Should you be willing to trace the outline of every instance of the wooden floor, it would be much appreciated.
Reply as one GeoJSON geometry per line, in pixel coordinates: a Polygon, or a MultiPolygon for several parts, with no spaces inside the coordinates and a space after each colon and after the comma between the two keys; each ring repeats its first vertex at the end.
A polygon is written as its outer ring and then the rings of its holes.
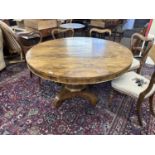
{"type": "Polygon", "coordinates": [[[151,58],[154,60],[155,63],[155,45],[154,45],[151,50],[150,53],[151,58]]]}

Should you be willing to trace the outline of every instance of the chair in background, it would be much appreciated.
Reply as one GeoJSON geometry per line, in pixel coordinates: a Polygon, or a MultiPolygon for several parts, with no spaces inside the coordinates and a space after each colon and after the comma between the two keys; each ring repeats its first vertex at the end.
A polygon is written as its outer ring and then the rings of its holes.
{"type": "Polygon", "coordinates": [[[63,38],[68,37],[73,37],[74,35],[74,30],[72,29],[64,29],[60,28],[56,28],[51,31],[51,36],[52,34],[53,39],[63,38]]]}
{"type": "Polygon", "coordinates": [[[35,45],[33,44],[29,45],[27,44],[23,44],[24,42],[24,37],[27,38],[36,37],[34,38],[39,38],[38,42],[36,43],[34,44],[36,44],[42,41],[42,38],[40,32],[36,31],[31,32],[27,33],[22,32],[17,34],[17,33],[14,32],[7,24],[2,21],[0,21],[0,27],[2,31],[4,40],[4,44],[7,50],[9,51],[10,55],[16,53],[20,55],[20,60],[10,61],[8,62],[9,64],[12,63],[24,62],[25,60],[25,54],[27,50],[31,48],[31,47],[35,45]]]}
{"type": "Polygon", "coordinates": [[[134,56],[139,56],[143,49],[145,42],[149,39],[147,38],[143,35],[139,33],[134,33],[131,37],[130,42],[131,50],[134,56]]]}
{"type": "MultiPolygon", "coordinates": [[[[2,29],[4,40],[4,44],[7,49],[11,55],[15,53],[20,54],[20,60],[15,60],[7,61],[8,64],[12,64],[16,63],[25,62],[25,54],[30,48],[39,43],[42,42],[42,36],[39,31],[28,32],[24,33],[25,32],[18,33],[18,34],[13,31],[7,24],[1,21],[0,22],[0,28],[2,29]],[[26,39],[30,40],[32,39],[31,43],[28,43],[24,40],[26,39]],[[32,42],[37,38],[37,42],[32,42]]],[[[31,71],[30,73],[30,77],[32,77],[33,73],[31,71]]],[[[39,78],[39,82],[40,84],[40,80],[39,78]]]]}
{"type": "Polygon", "coordinates": [[[90,20],[88,26],[89,24],[89,28],[96,28],[105,29],[105,20],[101,19],[92,19],[90,20]]]}
{"type": "Polygon", "coordinates": [[[131,38],[131,50],[135,58],[133,58],[133,62],[129,70],[129,71],[136,70],[137,70],[137,73],[141,73],[140,72],[142,68],[145,63],[148,56],[149,52],[153,45],[153,39],[151,38],[144,37],[144,36],[138,33],[134,33],[131,38]],[[138,56],[136,55],[138,52],[138,56]]]}
{"type": "MultiPolygon", "coordinates": [[[[149,24],[146,24],[142,26],[142,25],[138,27],[129,28],[130,26],[128,28],[128,25],[129,24],[123,26],[123,35],[121,40],[121,44],[122,44],[127,47],[130,48],[131,47],[130,43],[131,41],[131,37],[134,33],[138,33],[144,36],[145,36],[147,28],[147,25],[149,24]]],[[[128,21],[128,20],[125,22],[130,23],[129,21],[131,20],[128,21]]],[[[133,22],[133,21],[134,20],[130,21],[133,22]]]]}
{"type": "MultiPolygon", "coordinates": [[[[136,112],[138,117],[138,121],[141,126],[143,125],[143,123],[141,117],[141,111],[142,103],[145,99],[149,98],[150,108],[151,113],[152,113],[154,117],[155,115],[153,108],[153,99],[155,92],[155,69],[152,75],[151,80],[148,79],[143,76],[132,71],[133,72],[128,72],[117,78],[118,79],[113,80],[111,84],[113,89],[121,93],[125,94],[134,98],[137,99],[136,106],[136,112]]],[[[113,91],[110,95],[109,104],[110,106],[113,95],[113,91]]]]}
{"type": "Polygon", "coordinates": [[[113,41],[115,41],[120,42],[123,37],[124,32],[123,27],[126,23],[128,21],[124,19],[117,19],[119,20],[114,20],[114,22],[112,26],[111,25],[112,32],[111,37],[112,35],[113,41]]]}
{"type": "Polygon", "coordinates": [[[93,36],[93,32],[94,33],[101,35],[98,37],[102,38],[105,38],[105,34],[106,35],[110,36],[111,34],[111,30],[109,29],[103,29],[95,28],[91,28],[89,32],[89,36],[92,37],[93,36]]]}
{"type": "Polygon", "coordinates": [[[67,19],[66,18],[65,23],[72,23],[73,19],[67,19]]]}

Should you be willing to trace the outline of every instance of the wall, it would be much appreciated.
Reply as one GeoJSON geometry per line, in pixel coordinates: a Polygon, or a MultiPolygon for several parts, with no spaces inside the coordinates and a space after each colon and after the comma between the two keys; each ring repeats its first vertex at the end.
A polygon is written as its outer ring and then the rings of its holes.
{"type": "MultiPolygon", "coordinates": [[[[149,35],[148,33],[149,36],[154,36],[155,39],[155,18],[152,23],[151,27],[149,31],[149,35]]],[[[154,60],[155,63],[155,42],[154,40],[154,45],[151,50],[150,53],[151,58],[154,60]]]]}
{"type": "Polygon", "coordinates": [[[133,29],[134,25],[135,19],[127,19],[127,20],[123,27],[123,30],[128,29],[133,29]]]}

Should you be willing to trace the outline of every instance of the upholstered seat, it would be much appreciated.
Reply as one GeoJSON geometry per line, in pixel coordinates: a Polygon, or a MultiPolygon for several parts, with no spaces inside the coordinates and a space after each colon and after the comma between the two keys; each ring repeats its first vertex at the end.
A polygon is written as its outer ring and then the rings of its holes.
{"type": "Polygon", "coordinates": [[[135,70],[139,68],[140,66],[140,61],[135,58],[133,58],[133,61],[131,67],[130,66],[129,71],[135,70]]]}
{"type": "Polygon", "coordinates": [[[0,70],[4,69],[6,66],[4,59],[3,52],[3,41],[2,30],[0,28],[0,70]]]}
{"type": "MultiPolygon", "coordinates": [[[[141,92],[143,92],[148,86],[150,82],[150,80],[132,71],[133,72],[128,72],[124,74],[118,78],[112,81],[112,87],[118,91],[128,95],[135,98],[138,98],[141,92]],[[142,83],[139,87],[137,82],[136,84],[136,82],[137,80],[141,80],[142,82],[142,83]]],[[[151,90],[145,97],[146,98],[150,97],[155,91],[155,84],[154,84],[151,90]]]]}

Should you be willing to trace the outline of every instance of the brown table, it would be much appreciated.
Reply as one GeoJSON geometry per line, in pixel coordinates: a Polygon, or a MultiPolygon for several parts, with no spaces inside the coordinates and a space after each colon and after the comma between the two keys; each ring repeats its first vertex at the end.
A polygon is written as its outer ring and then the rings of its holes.
{"type": "Polygon", "coordinates": [[[95,106],[97,102],[97,97],[92,93],[86,91],[85,89],[87,85],[91,84],[95,84],[111,80],[117,77],[122,74],[128,70],[132,62],[133,57],[131,51],[127,48],[119,44],[114,42],[101,39],[85,37],[72,37],[68,38],[58,39],[41,43],[37,45],[29,50],[26,56],[26,60],[28,64],[29,69],[35,74],[43,78],[57,82],[62,83],[64,87],[59,94],[55,97],[55,101],[54,103],[56,107],[60,106],[64,100],[75,96],[79,96],[84,98],[90,101],[95,106]]]}

